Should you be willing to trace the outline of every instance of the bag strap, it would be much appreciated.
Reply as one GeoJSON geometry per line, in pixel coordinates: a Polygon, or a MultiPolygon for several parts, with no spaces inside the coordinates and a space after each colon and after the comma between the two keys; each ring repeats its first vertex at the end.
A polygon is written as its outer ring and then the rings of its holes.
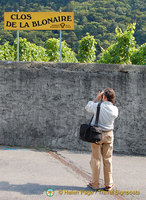
{"type": "MultiPolygon", "coordinates": [[[[97,108],[96,117],[95,121],[95,125],[98,126],[98,122],[99,118],[100,108],[101,102],[99,102],[97,108]]],[[[90,121],[89,125],[90,125],[94,116],[95,115],[93,115],[90,121]]]]}
{"type": "Polygon", "coordinates": [[[95,125],[98,126],[99,115],[100,111],[100,107],[101,103],[99,101],[97,108],[96,116],[95,125]]]}

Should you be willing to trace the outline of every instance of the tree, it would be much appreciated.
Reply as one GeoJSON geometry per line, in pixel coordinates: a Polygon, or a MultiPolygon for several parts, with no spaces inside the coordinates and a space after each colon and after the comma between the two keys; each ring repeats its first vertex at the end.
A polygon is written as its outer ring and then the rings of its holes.
{"type": "Polygon", "coordinates": [[[94,62],[95,58],[96,60],[95,50],[96,52],[95,44],[97,44],[97,43],[94,38],[94,36],[90,36],[89,33],[86,33],[86,36],[81,39],[79,43],[79,47],[78,52],[79,61],[82,63],[90,63],[94,62]]]}
{"type": "MultiPolygon", "coordinates": [[[[103,0],[105,1],[97,0],[67,0],[54,0],[50,1],[46,0],[14,0],[16,1],[8,0],[0,0],[0,37],[1,39],[0,44],[4,44],[7,40],[11,46],[16,36],[16,31],[4,31],[4,12],[12,12],[18,10],[21,12],[25,11],[30,12],[52,12],[61,10],[66,12],[73,11],[74,13],[74,19],[75,29],[74,31],[78,40],[80,40],[87,31],[96,38],[94,39],[100,39],[100,43],[102,47],[107,48],[107,40],[110,45],[111,41],[110,38],[106,39],[106,44],[104,43],[105,39],[104,37],[105,33],[107,34],[114,34],[115,29],[118,25],[122,30],[125,30],[127,25],[135,21],[137,22],[137,26],[135,34],[135,37],[138,45],[142,45],[145,41],[146,36],[145,35],[146,20],[145,19],[145,0],[103,0]]],[[[57,38],[59,37],[59,31],[41,31],[33,30],[31,31],[21,31],[19,35],[23,38],[27,38],[28,41],[37,45],[45,46],[43,45],[47,39],[52,37],[57,38]]],[[[71,43],[69,43],[70,47],[77,53],[77,43],[75,38],[73,38],[71,43]]],[[[66,31],[66,38],[70,38],[70,31],[66,31]]]]}
{"type": "MultiPolygon", "coordinates": [[[[28,42],[26,38],[19,38],[19,60],[22,61],[48,61],[49,59],[47,54],[46,53],[46,49],[40,46],[38,46],[29,42],[28,42]]],[[[15,40],[14,43],[14,45],[10,45],[8,41],[6,42],[2,45],[0,45],[0,60],[4,60],[15,61],[17,60],[17,40],[15,40]]]]}
{"type": "MultiPolygon", "coordinates": [[[[49,59],[47,54],[46,53],[46,49],[40,46],[38,46],[35,44],[28,42],[26,38],[21,38],[20,36],[19,41],[19,60],[22,61],[48,61],[49,59]]],[[[17,40],[14,41],[15,55],[15,61],[17,58],[17,40]]]]}
{"type": "Polygon", "coordinates": [[[126,31],[124,33],[118,26],[115,31],[116,33],[116,38],[117,42],[116,43],[111,45],[105,51],[102,47],[102,55],[99,61],[97,62],[102,63],[106,63],[111,64],[109,63],[120,64],[131,64],[131,60],[130,59],[133,52],[135,48],[135,40],[134,36],[133,36],[136,24],[137,23],[133,23],[128,26],[126,31]]]}
{"type": "MultiPolygon", "coordinates": [[[[55,38],[50,38],[52,39],[48,39],[45,43],[46,50],[47,54],[49,57],[49,61],[59,62],[60,60],[60,40],[59,40],[55,38]]],[[[75,53],[68,47],[66,42],[64,41],[62,41],[61,44],[61,50],[62,62],[69,62],[74,63],[78,62],[76,58],[75,53]]]]}
{"type": "Polygon", "coordinates": [[[58,39],[54,38],[53,39],[51,38],[49,39],[45,42],[45,46],[47,54],[50,58],[49,61],[52,61],[59,62],[60,57],[58,56],[60,56],[59,51],[60,53],[60,47],[59,49],[60,45],[59,47],[60,44],[58,39]]]}
{"type": "Polygon", "coordinates": [[[15,52],[14,47],[10,45],[8,41],[6,42],[2,45],[0,45],[0,60],[9,60],[14,61],[15,59],[15,55],[14,57],[15,52]]]}
{"type": "Polygon", "coordinates": [[[146,43],[145,43],[142,45],[137,49],[135,49],[131,57],[132,64],[141,65],[146,65],[146,43]]]}

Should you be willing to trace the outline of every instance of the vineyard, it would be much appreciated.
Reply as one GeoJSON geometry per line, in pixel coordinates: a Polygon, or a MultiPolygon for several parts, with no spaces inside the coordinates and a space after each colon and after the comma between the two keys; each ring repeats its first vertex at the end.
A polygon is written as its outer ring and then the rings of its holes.
{"type": "MultiPolygon", "coordinates": [[[[106,63],[145,64],[145,60],[144,56],[145,52],[145,15],[145,5],[143,0],[107,0],[103,1],[99,0],[84,0],[72,1],[58,0],[47,1],[49,0],[34,0],[33,2],[29,0],[14,0],[16,1],[8,0],[6,3],[5,0],[1,0],[0,5],[0,13],[1,11],[0,20],[0,60],[16,60],[16,31],[4,31],[4,25],[3,18],[4,12],[17,11],[17,10],[25,12],[46,12],[53,11],[74,12],[75,19],[74,21],[75,27],[74,31],[62,31],[62,62],[93,62],[106,63]]],[[[20,31],[20,60],[35,61],[50,61],[59,62],[59,31],[20,31]]]]}

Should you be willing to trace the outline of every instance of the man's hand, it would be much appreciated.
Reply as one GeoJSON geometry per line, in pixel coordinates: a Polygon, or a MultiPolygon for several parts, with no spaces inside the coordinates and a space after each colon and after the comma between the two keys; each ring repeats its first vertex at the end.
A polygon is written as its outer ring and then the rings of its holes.
{"type": "Polygon", "coordinates": [[[96,100],[94,100],[94,104],[95,103],[98,101],[100,101],[104,92],[104,91],[101,92],[99,91],[96,97],[96,100]]]}

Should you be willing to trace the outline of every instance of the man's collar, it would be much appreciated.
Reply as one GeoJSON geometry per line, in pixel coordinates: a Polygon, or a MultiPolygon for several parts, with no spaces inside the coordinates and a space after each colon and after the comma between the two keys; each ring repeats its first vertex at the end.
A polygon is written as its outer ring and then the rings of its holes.
{"type": "Polygon", "coordinates": [[[110,104],[112,105],[112,102],[108,101],[104,101],[103,103],[111,105],[110,104]]]}

